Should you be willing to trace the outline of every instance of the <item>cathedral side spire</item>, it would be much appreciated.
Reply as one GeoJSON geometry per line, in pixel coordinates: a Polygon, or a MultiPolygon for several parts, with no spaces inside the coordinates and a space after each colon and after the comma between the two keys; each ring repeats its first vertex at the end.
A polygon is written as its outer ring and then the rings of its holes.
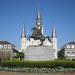
{"type": "Polygon", "coordinates": [[[55,25],[55,23],[53,23],[52,35],[51,37],[53,38],[57,38],[56,30],[55,25]]]}
{"type": "Polygon", "coordinates": [[[55,26],[52,31],[52,36],[50,37],[55,38],[57,37],[55,26]]]}
{"type": "Polygon", "coordinates": [[[26,38],[25,26],[24,28],[23,26],[22,31],[21,38],[26,38]]]}
{"type": "Polygon", "coordinates": [[[53,23],[52,36],[51,35],[52,46],[55,51],[55,59],[57,59],[57,36],[55,27],[55,23],[53,23]]]}
{"type": "Polygon", "coordinates": [[[25,52],[26,46],[27,38],[26,38],[25,27],[22,28],[21,40],[21,51],[24,52],[25,52]]]}

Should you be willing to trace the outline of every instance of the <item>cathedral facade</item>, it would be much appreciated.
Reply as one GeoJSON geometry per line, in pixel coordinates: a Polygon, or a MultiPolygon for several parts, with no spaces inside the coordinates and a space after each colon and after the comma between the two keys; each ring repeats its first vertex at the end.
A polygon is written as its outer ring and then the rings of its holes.
{"type": "Polygon", "coordinates": [[[27,39],[25,29],[23,26],[21,37],[21,48],[22,52],[26,53],[25,54],[25,58],[23,59],[28,60],[38,61],[41,60],[39,61],[44,60],[52,60],[57,59],[57,40],[56,29],[54,28],[52,29],[52,33],[51,37],[44,36],[43,31],[42,20],[41,15],[39,9],[37,12],[36,22],[35,27],[32,28],[32,35],[28,38],[27,39]]]}

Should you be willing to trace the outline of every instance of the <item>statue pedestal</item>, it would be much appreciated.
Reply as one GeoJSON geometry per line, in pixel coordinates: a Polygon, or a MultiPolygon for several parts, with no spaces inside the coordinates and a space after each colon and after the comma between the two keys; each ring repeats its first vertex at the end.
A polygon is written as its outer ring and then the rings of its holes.
{"type": "Polygon", "coordinates": [[[25,51],[25,59],[24,57],[25,60],[38,61],[45,61],[54,60],[55,58],[55,57],[54,53],[55,55],[54,51],[55,52],[51,47],[47,46],[30,46],[32,47],[27,47],[27,49],[25,51]]]}

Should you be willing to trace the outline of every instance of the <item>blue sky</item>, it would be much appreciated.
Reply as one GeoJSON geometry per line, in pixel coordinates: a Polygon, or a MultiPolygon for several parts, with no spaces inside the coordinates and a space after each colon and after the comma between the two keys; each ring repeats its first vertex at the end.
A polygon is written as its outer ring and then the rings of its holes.
{"type": "MultiPolygon", "coordinates": [[[[6,40],[14,44],[19,48],[20,48],[21,36],[22,27],[25,26],[22,24],[25,24],[27,37],[30,35],[31,35],[31,29],[35,24],[36,15],[37,11],[37,0],[0,0],[0,40],[6,40]]],[[[55,25],[57,32],[58,41],[58,45],[59,49],[61,47],[68,42],[73,41],[75,40],[75,0],[39,0],[40,10],[42,15],[42,19],[44,30],[44,35],[48,35],[51,36],[52,26],[53,21],[55,21],[55,25]]]]}

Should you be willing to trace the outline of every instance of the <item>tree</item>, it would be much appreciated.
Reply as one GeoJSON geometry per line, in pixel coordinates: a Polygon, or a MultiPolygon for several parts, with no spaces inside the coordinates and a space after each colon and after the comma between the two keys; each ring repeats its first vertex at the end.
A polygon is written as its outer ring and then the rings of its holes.
{"type": "Polygon", "coordinates": [[[19,52],[18,54],[17,52],[17,56],[16,54],[17,58],[19,58],[21,60],[25,59],[24,58],[24,53],[23,52],[19,52]]]}

